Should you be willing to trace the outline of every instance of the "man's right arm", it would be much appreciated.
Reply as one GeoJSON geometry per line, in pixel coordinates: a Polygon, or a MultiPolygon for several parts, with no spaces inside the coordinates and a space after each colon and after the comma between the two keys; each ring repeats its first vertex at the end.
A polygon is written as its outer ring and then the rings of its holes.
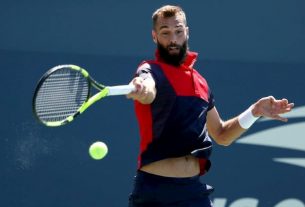
{"type": "Polygon", "coordinates": [[[136,89],[136,91],[132,92],[127,95],[127,98],[131,99],[136,100],[143,104],[151,104],[154,100],[156,96],[156,92],[155,81],[154,82],[153,78],[148,78],[144,79],[141,77],[136,77],[129,83],[134,85],[136,89]]]}
{"type": "Polygon", "coordinates": [[[135,86],[136,90],[137,91],[132,92],[127,95],[127,98],[131,99],[136,100],[143,104],[151,104],[154,100],[156,96],[157,90],[156,92],[156,87],[155,82],[151,74],[151,69],[149,64],[147,63],[143,63],[137,70],[136,77],[132,79],[133,80],[129,83],[135,86]]]}

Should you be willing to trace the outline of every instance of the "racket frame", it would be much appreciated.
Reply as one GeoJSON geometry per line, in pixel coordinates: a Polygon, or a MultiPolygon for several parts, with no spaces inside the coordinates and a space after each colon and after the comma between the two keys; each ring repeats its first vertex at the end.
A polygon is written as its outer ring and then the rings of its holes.
{"type": "Polygon", "coordinates": [[[55,127],[67,124],[67,123],[72,122],[75,118],[76,117],[81,114],[89,107],[97,101],[104,97],[108,95],[109,91],[109,89],[105,86],[99,83],[92,78],[86,70],[76,65],[67,64],[65,65],[59,65],[52,68],[45,73],[40,79],[36,87],[32,101],[32,109],[36,119],[41,123],[49,127],[55,127]],[[88,86],[88,91],[86,100],[84,102],[78,109],[75,113],[69,116],[65,119],[60,121],[56,121],[48,122],[43,120],[39,118],[38,114],[36,112],[36,98],[39,90],[42,85],[47,78],[52,74],[58,70],[60,70],[63,68],[69,68],[78,71],[86,78],[88,86]],[[91,97],[90,97],[92,86],[100,91],[91,97]]]}

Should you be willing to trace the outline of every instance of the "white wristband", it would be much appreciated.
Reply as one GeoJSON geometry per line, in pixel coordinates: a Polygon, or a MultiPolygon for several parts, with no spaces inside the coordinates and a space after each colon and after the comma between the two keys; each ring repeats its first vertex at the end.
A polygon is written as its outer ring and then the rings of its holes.
{"type": "Polygon", "coordinates": [[[243,129],[249,129],[255,122],[259,117],[257,117],[253,116],[252,111],[253,107],[252,106],[250,107],[245,111],[238,116],[238,121],[240,125],[243,129]]]}

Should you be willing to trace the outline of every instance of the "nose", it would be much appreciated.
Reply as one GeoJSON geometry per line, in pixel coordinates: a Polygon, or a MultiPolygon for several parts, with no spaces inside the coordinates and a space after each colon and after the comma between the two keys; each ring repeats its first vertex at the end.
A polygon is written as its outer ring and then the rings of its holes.
{"type": "Polygon", "coordinates": [[[177,42],[177,37],[174,33],[172,36],[171,34],[170,44],[176,44],[177,42]]]}

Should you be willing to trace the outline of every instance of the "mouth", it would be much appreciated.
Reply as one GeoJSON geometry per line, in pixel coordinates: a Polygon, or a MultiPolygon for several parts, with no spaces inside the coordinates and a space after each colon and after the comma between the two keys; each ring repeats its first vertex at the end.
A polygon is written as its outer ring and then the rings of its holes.
{"type": "Polygon", "coordinates": [[[170,46],[169,45],[168,50],[170,53],[174,52],[175,53],[180,51],[180,47],[176,46],[170,46]]]}

